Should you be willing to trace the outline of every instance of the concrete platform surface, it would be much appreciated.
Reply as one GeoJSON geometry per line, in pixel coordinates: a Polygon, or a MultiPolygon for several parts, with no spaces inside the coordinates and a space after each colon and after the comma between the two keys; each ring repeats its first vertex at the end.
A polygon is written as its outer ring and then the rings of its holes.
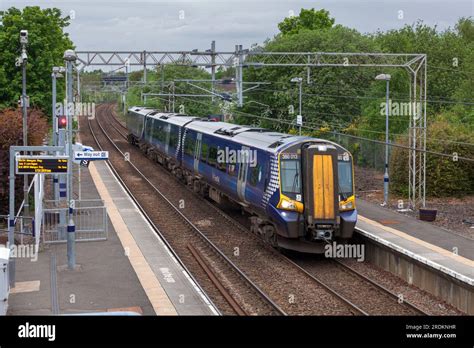
{"type": "Polygon", "coordinates": [[[357,204],[359,215],[357,226],[361,234],[385,245],[462,281],[470,285],[474,285],[474,240],[456,234],[431,224],[390,210],[358,199],[357,204]]]}

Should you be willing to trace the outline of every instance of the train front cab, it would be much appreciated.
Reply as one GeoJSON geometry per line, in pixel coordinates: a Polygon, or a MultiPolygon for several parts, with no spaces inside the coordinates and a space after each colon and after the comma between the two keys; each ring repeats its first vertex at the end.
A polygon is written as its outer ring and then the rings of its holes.
{"type": "Polygon", "coordinates": [[[317,253],[323,253],[325,245],[335,240],[340,241],[351,237],[356,223],[357,215],[353,186],[353,172],[351,156],[347,151],[330,143],[314,143],[310,142],[288,149],[280,154],[279,160],[280,195],[278,204],[271,208],[277,231],[277,242],[280,247],[304,252],[317,253]]]}

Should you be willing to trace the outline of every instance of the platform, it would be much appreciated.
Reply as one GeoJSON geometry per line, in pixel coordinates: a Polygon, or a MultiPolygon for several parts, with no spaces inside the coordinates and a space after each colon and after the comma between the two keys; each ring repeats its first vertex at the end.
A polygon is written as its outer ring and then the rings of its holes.
{"type": "Polygon", "coordinates": [[[66,244],[46,244],[39,254],[37,261],[27,258],[17,258],[16,285],[10,294],[8,315],[19,315],[80,314],[102,312],[134,312],[145,315],[214,315],[218,314],[214,307],[158,237],[111,171],[106,163],[101,161],[90,164],[89,170],[81,170],[82,199],[103,199],[107,207],[109,232],[107,241],[76,242],[76,262],[79,268],[73,272],[66,269],[66,244]]]}
{"type": "Polygon", "coordinates": [[[359,213],[357,227],[361,234],[373,240],[396,250],[427,265],[447,274],[469,285],[474,286],[474,240],[461,236],[429,223],[390,210],[358,199],[357,208],[359,213]]]}

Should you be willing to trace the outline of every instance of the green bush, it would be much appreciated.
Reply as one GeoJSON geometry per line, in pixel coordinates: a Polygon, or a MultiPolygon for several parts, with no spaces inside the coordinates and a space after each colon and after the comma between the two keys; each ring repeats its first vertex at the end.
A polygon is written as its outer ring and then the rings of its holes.
{"type": "MultiPolygon", "coordinates": [[[[474,158],[474,146],[470,145],[472,133],[469,128],[462,124],[454,124],[446,120],[450,118],[449,114],[440,116],[428,126],[427,133],[427,150],[452,155],[452,157],[447,157],[428,153],[426,157],[426,192],[428,196],[436,197],[451,196],[462,196],[468,194],[474,194],[474,162],[466,161],[461,159],[455,160],[455,154],[460,157],[470,158],[474,158]]],[[[400,148],[393,148],[390,164],[391,176],[391,189],[393,192],[406,195],[408,192],[408,162],[409,150],[400,148]]],[[[408,147],[408,141],[406,137],[402,140],[398,139],[397,143],[408,147]]]]}

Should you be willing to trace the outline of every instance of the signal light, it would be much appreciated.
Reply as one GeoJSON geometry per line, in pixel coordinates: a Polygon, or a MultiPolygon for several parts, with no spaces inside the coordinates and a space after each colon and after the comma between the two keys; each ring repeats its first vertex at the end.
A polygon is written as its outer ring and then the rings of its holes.
{"type": "Polygon", "coordinates": [[[67,117],[63,115],[62,116],[58,116],[58,129],[62,129],[66,128],[67,124],[67,117]]]}

